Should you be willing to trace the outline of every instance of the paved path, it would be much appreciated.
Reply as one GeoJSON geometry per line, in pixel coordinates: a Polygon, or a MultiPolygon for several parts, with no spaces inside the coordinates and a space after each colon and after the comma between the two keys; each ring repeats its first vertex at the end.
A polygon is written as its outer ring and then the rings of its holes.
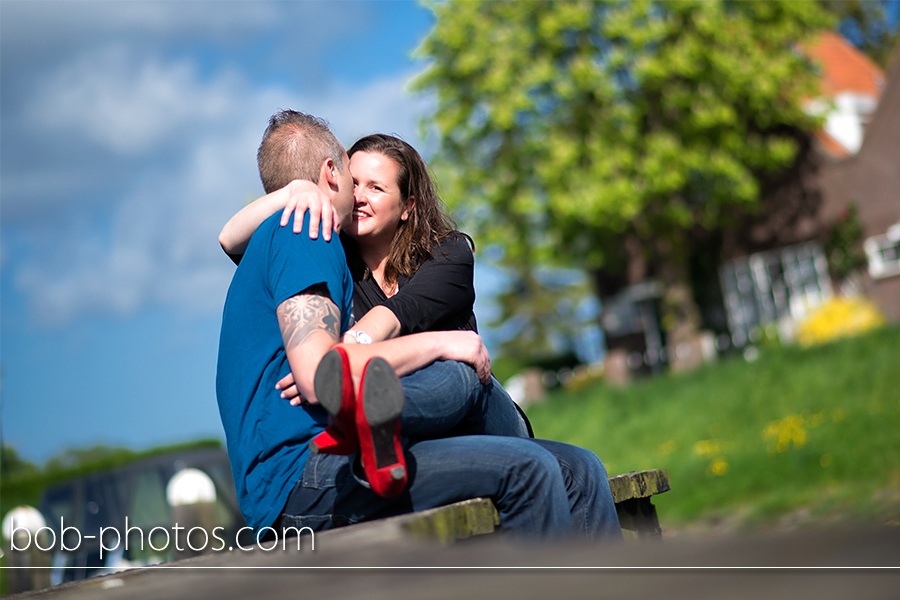
{"type": "Polygon", "coordinates": [[[169,567],[139,569],[31,593],[26,596],[62,600],[140,600],[180,598],[219,600],[263,600],[286,597],[320,600],[492,599],[653,598],[703,600],[708,598],[747,599],[897,599],[900,592],[900,527],[860,532],[821,532],[720,538],[709,540],[668,540],[621,545],[548,544],[507,540],[494,536],[474,538],[446,547],[383,533],[375,528],[351,535],[342,534],[340,530],[316,536],[316,550],[288,551],[223,553],[172,563],[169,567]]]}

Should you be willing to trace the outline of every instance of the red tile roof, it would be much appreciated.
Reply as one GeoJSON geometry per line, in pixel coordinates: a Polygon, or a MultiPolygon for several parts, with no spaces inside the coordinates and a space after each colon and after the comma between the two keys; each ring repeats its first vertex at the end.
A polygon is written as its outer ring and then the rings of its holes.
{"type": "Polygon", "coordinates": [[[823,67],[822,92],[826,95],[833,98],[841,92],[852,92],[872,95],[878,99],[885,81],[883,71],[870,59],[834,31],[824,31],[807,49],[808,54],[823,67]]]}

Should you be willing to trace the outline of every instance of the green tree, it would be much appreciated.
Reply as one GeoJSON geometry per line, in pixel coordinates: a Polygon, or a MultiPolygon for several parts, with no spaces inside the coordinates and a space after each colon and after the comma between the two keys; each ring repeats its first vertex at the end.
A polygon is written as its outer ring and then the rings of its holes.
{"type": "Polygon", "coordinates": [[[36,465],[22,458],[14,448],[3,444],[0,448],[0,477],[4,480],[36,473],[38,469],[36,465]]]}
{"type": "Polygon", "coordinates": [[[810,131],[817,122],[801,109],[801,99],[815,94],[815,71],[798,50],[802,42],[832,21],[819,3],[698,1],[554,2],[451,1],[432,4],[438,22],[418,51],[431,62],[413,87],[437,94],[433,124],[441,143],[435,159],[447,200],[481,241],[503,248],[502,263],[514,270],[521,285],[517,301],[527,301],[541,294],[533,274],[538,265],[565,265],[584,269],[603,280],[637,274],[657,276],[666,286],[664,323],[674,341],[693,332],[699,317],[688,284],[687,266],[693,232],[725,227],[760,206],[760,181],[791,164],[798,149],[798,131],[810,131]]]}
{"type": "Polygon", "coordinates": [[[63,472],[85,468],[95,464],[112,464],[124,463],[134,458],[136,454],[133,450],[124,447],[107,445],[102,443],[98,443],[90,446],[69,448],[50,458],[45,465],[46,472],[63,472]]]}

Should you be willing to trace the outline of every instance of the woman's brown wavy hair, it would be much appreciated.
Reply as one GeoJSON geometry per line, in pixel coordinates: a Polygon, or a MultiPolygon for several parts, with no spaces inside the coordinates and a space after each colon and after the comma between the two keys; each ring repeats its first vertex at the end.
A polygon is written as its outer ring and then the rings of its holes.
{"type": "MultiPolygon", "coordinates": [[[[407,220],[401,222],[394,236],[384,274],[385,283],[393,287],[400,275],[411,277],[422,263],[431,255],[432,249],[452,234],[463,235],[474,251],[474,244],[469,236],[457,230],[453,221],[446,213],[444,205],[438,196],[427,166],[417,151],[408,143],[396,137],[383,134],[374,134],[361,138],[347,151],[351,157],[357,152],[378,153],[391,159],[399,166],[398,185],[401,195],[402,210],[408,209],[410,197],[414,198],[414,204],[407,220]]],[[[360,259],[356,241],[348,236],[341,236],[348,251],[347,256],[355,278],[367,278],[372,275],[360,259]]]]}

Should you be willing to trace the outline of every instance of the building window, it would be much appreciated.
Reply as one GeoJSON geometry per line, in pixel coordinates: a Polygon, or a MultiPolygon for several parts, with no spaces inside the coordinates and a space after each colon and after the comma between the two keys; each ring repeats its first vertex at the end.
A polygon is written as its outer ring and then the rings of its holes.
{"type": "Polygon", "coordinates": [[[742,347],[754,341],[761,328],[776,324],[783,340],[790,338],[793,331],[793,323],[802,319],[809,311],[831,297],[832,289],[825,256],[821,247],[815,241],[776,250],[758,253],[730,261],[720,268],[720,278],[732,341],[735,346],[742,347]]]}
{"type": "Polygon", "coordinates": [[[900,221],[889,228],[886,234],[873,236],[865,240],[864,247],[868,261],[868,269],[870,276],[874,279],[880,279],[893,276],[900,275],[900,221]]]}

